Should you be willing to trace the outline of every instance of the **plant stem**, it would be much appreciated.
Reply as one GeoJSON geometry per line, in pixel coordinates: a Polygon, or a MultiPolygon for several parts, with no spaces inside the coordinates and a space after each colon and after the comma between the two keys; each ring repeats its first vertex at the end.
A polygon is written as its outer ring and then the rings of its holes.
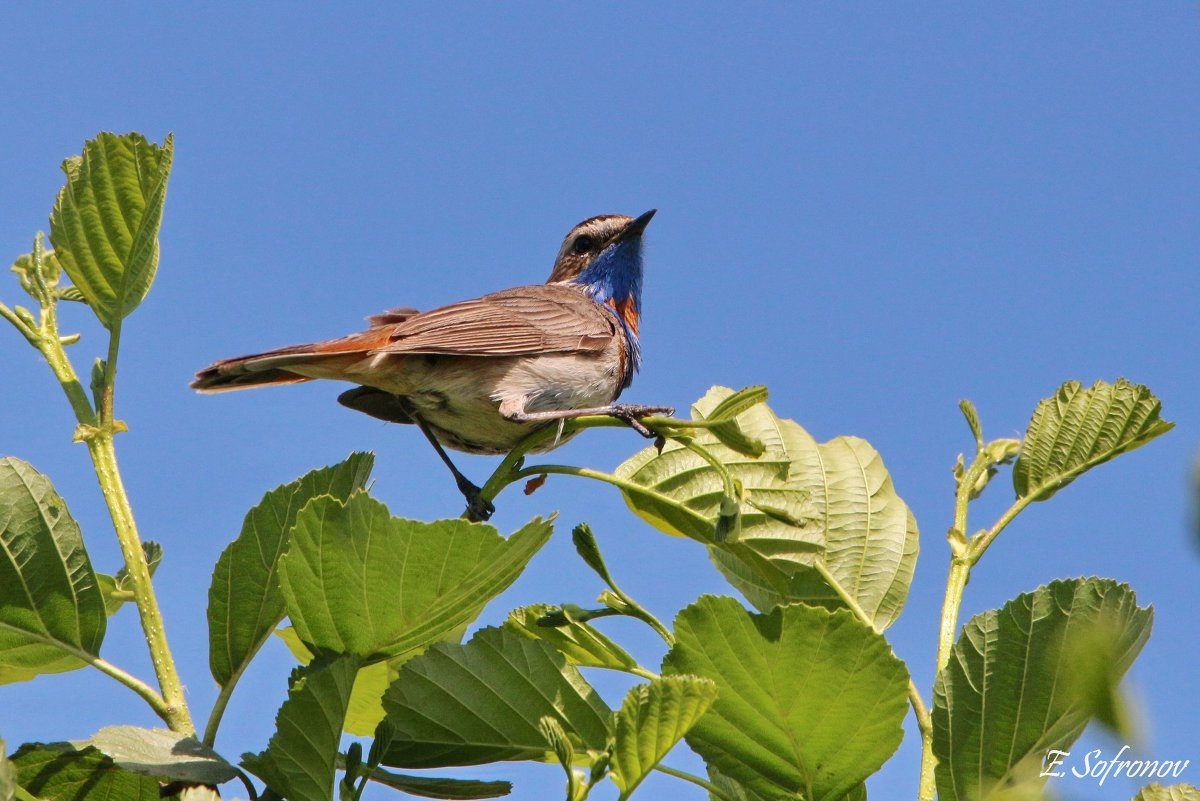
{"type": "MultiPolygon", "coordinates": [[[[1018,498],[991,528],[980,532],[968,540],[968,509],[974,485],[990,469],[1007,459],[1003,455],[991,455],[978,430],[976,421],[972,426],[976,439],[976,454],[969,468],[960,476],[956,492],[954,522],[949,532],[952,555],[940,624],[935,679],[946,669],[950,661],[958,628],[958,622],[962,601],[972,568],[991,544],[1014,518],[1035,499],[1035,493],[1018,498]]],[[[923,801],[933,801],[936,794],[935,770],[937,761],[932,752],[931,736],[924,739],[919,798],[923,801]]]]}
{"type": "Polygon", "coordinates": [[[215,743],[217,731],[240,675],[240,670],[221,688],[207,722],[202,740],[203,744],[211,748],[215,743]]]}
{"type": "MultiPolygon", "coordinates": [[[[666,504],[674,505],[677,501],[647,487],[622,479],[614,475],[600,471],[566,465],[541,464],[525,467],[510,473],[499,485],[497,492],[504,487],[523,479],[546,474],[554,474],[571,475],[601,481],[631,493],[654,498],[666,504]]],[[[704,526],[711,526],[710,522],[694,511],[686,507],[679,507],[680,513],[689,514],[704,526]]],[[[492,485],[492,479],[488,479],[488,485],[492,485]]],[[[705,544],[711,544],[710,540],[705,544]]]]}
{"type": "Polygon", "coordinates": [[[195,730],[189,714],[183,689],[167,641],[162,617],[154,590],[150,573],[129,501],[118,468],[111,429],[102,429],[86,442],[117,534],[154,667],[166,706],[166,720],[173,731],[184,734],[194,734],[195,730]]]}
{"type": "Polygon", "coordinates": [[[258,794],[252,782],[245,772],[240,769],[235,768],[238,777],[246,788],[247,789],[249,801],[258,801],[258,794]]]}
{"type": "Polygon", "coordinates": [[[977,563],[989,546],[1011,521],[1034,500],[1034,494],[1032,493],[1015,501],[997,521],[992,527],[976,535],[971,541],[968,555],[971,565],[977,563]]]}
{"type": "Polygon", "coordinates": [[[705,789],[714,797],[723,801],[737,801],[722,789],[713,783],[693,774],[658,763],[653,770],[690,782],[705,789]]]}
{"type": "Polygon", "coordinates": [[[43,307],[41,331],[30,341],[43,355],[55,376],[59,381],[78,422],[82,425],[97,426],[97,419],[85,392],[59,338],[55,306],[43,307]]]}
{"type": "Polygon", "coordinates": [[[106,424],[111,425],[114,421],[114,407],[115,383],[121,328],[119,320],[110,331],[109,345],[107,354],[104,364],[103,382],[97,403],[97,416],[102,426],[106,424]]]}
{"type": "MultiPolygon", "coordinates": [[[[162,719],[167,722],[168,706],[161,695],[146,683],[124,670],[98,656],[59,640],[46,636],[40,636],[26,629],[11,629],[23,637],[31,639],[56,648],[84,662],[121,683],[143,698],[162,719]]],[[[0,629],[11,628],[0,624],[0,629]]]]}
{"type": "Polygon", "coordinates": [[[188,711],[183,689],[168,644],[149,569],[129,500],[118,467],[113,439],[116,427],[113,411],[113,384],[119,340],[119,326],[114,328],[110,340],[103,385],[99,394],[100,408],[94,412],[59,337],[55,304],[49,303],[42,306],[42,323],[34,344],[43,355],[62,387],[81,427],[77,433],[86,443],[120,546],[161,692],[162,709],[155,708],[174,732],[193,735],[195,730],[188,711]]]}
{"type": "Polygon", "coordinates": [[[659,676],[660,675],[640,666],[636,666],[623,671],[633,675],[652,681],[662,678],[659,676]]]}
{"type": "Polygon", "coordinates": [[[32,344],[37,347],[37,334],[30,329],[8,306],[0,301],[0,316],[11,324],[32,344]]]}
{"type": "MultiPolygon", "coordinates": [[[[992,465],[981,439],[977,444],[978,452],[971,466],[961,478],[956,495],[954,527],[949,531],[953,554],[948,577],[939,633],[936,677],[948,666],[955,641],[961,604],[972,568],[995,539],[1006,527],[1033,499],[1033,494],[1017,499],[992,527],[967,540],[969,502],[971,490],[977,478],[992,465]]],[[[935,769],[937,760],[932,754],[931,737],[924,739],[919,798],[923,801],[932,801],[936,793],[935,769]]]]}
{"type": "MultiPolygon", "coordinates": [[[[522,478],[542,474],[537,471],[518,474],[525,455],[538,446],[563,435],[586,429],[602,427],[628,427],[627,422],[605,415],[592,415],[565,420],[561,430],[555,425],[534,430],[511,451],[506,456],[481,488],[480,494],[484,500],[491,501],[506,487],[522,478]]],[[[642,424],[656,433],[683,427],[705,427],[705,422],[688,421],[665,417],[653,416],[641,419],[642,424]]]]}
{"type": "Polygon", "coordinates": [[[114,665],[99,657],[88,659],[89,664],[128,687],[144,699],[164,721],[170,723],[170,714],[167,704],[159,693],[146,683],[114,665]]]}

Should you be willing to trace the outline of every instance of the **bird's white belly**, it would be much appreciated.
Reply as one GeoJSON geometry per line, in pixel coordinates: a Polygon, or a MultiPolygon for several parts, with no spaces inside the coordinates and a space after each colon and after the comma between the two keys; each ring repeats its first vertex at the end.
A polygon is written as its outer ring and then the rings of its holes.
{"type": "MultiPolygon", "coordinates": [[[[500,405],[526,412],[576,409],[607,405],[615,400],[621,384],[615,354],[555,354],[488,358],[410,355],[383,357],[395,361],[395,370],[380,369],[383,365],[364,366],[361,382],[405,397],[445,446],[470,453],[506,453],[542,423],[515,423],[501,416],[500,405]]],[[[565,436],[541,449],[547,451],[570,438],[565,436]]]]}

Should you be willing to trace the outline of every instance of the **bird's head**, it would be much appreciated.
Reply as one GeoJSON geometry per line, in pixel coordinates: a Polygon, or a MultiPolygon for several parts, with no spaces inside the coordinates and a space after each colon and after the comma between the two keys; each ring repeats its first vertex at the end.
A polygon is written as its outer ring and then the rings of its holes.
{"type": "Polygon", "coordinates": [[[621,289],[639,289],[642,270],[642,234],[656,210],[651,210],[635,218],[622,215],[603,215],[590,218],[576,225],[566,236],[556,258],[552,272],[546,283],[570,283],[590,285],[609,285],[603,287],[605,296],[628,295],[621,289]],[[636,287],[623,287],[619,285],[634,282],[636,287]]]}

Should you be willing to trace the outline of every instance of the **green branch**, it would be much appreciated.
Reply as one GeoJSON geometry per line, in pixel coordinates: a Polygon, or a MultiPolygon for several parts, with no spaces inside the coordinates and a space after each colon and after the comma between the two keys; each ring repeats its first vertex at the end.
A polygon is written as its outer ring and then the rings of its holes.
{"type": "Polygon", "coordinates": [[[738,801],[734,797],[713,783],[693,774],[658,763],[654,768],[654,770],[694,784],[708,791],[713,797],[722,801],[738,801]]]}
{"type": "Polygon", "coordinates": [[[183,688],[167,643],[163,622],[131,506],[119,470],[113,440],[114,434],[124,428],[114,419],[113,398],[120,325],[112,326],[105,368],[97,396],[98,410],[93,408],[68,356],[58,329],[56,300],[44,281],[40,238],[35,242],[33,271],[35,297],[41,304],[41,319],[34,327],[0,303],[0,314],[10,321],[43,356],[62,388],[77,420],[75,438],[86,443],[119,543],[162,695],[139,692],[175,732],[192,735],[195,730],[188,711],[183,688]]]}
{"type": "Polygon", "coordinates": [[[160,718],[169,723],[169,709],[161,695],[146,683],[124,670],[98,656],[59,640],[5,624],[0,623],[0,629],[7,629],[24,637],[55,648],[93,667],[127,687],[145,700],[160,718]]]}
{"type": "MultiPolygon", "coordinates": [[[[985,442],[975,409],[967,400],[960,405],[975,439],[976,451],[969,467],[962,471],[962,457],[956,471],[957,481],[953,523],[947,534],[952,553],[940,622],[936,663],[935,681],[947,667],[955,643],[961,606],[972,568],[999,534],[1030,502],[1029,498],[1018,499],[991,528],[967,539],[969,504],[983,489],[998,465],[1009,462],[1018,452],[1019,442],[1015,440],[997,440],[991,443],[985,442]]],[[[936,770],[937,760],[932,751],[932,726],[927,734],[923,731],[923,748],[919,790],[919,801],[932,801],[936,796],[936,770]]]]}

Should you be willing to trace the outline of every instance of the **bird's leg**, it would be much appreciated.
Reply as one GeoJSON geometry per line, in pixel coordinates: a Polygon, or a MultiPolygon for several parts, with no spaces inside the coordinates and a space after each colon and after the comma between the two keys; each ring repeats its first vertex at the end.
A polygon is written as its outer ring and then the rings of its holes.
{"type": "Polygon", "coordinates": [[[495,511],[494,505],[482,497],[481,490],[461,473],[454,464],[423,418],[411,408],[411,404],[407,404],[406,411],[434,448],[439,456],[452,473],[455,479],[457,486],[467,503],[467,509],[468,519],[474,522],[482,522],[488,520],[495,511]]]}
{"type": "Polygon", "coordinates": [[[648,439],[657,436],[641,422],[640,418],[653,415],[674,415],[674,408],[665,406],[651,406],[639,404],[611,404],[606,406],[566,410],[554,410],[534,412],[526,412],[522,410],[505,410],[503,403],[500,410],[502,415],[511,421],[521,423],[571,419],[584,416],[597,415],[610,416],[621,420],[648,439]]]}

